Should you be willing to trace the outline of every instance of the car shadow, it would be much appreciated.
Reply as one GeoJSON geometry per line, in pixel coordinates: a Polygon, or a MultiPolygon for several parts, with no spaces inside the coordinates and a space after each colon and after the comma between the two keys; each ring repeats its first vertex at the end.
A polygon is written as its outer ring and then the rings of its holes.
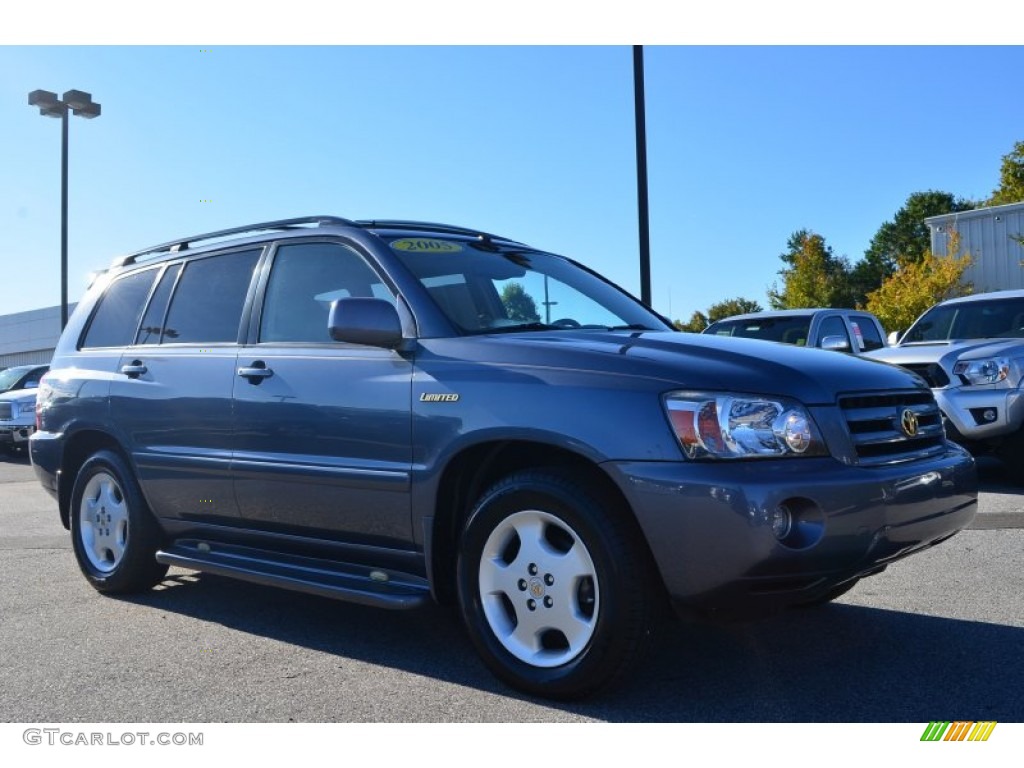
{"type": "Polygon", "coordinates": [[[813,610],[793,611],[756,624],[713,625],[670,622],[632,677],[614,690],[580,702],[560,703],[524,697],[493,678],[475,653],[454,612],[434,605],[409,612],[392,612],[249,584],[213,575],[175,570],[165,583],[150,593],[130,598],[131,602],[220,624],[245,633],[564,710],[585,717],[616,722],[920,722],[954,719],[1024,721],[1024,691],[1015,672],[1024,642],[1024,629],[836,603],[813,610]]]}

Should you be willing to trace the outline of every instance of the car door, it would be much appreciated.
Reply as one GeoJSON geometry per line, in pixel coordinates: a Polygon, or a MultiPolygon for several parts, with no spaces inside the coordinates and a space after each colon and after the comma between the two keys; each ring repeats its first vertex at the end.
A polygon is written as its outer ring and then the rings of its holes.
{"type": "Polygon", "coordinates": [[[261,249],[253,248],[207,256],[165,266],[133,344],[123,351],[118,372],[110,387],[111,421],[117,425],[139,475],[140,483],[152,509],[160,517],[210,522],[238,520],[230,472],[233,432],[231,401],[242,318],[261,249]]]}
{"type": "Polygon", "coordinates": [[[396,300],[380,276],[354,248],[336,241],[306,240],[281,243],[275,250],[261,294],[261,311],[250,329],[250,343],[241,349],[234,383],[235,455],[233,465],[239,513],[250,527],[387,546],[408,546],[410,535],[409,492],[411,461],[411,355],[393,350],[332,341],[328,331],[328,312],[332,300],[356,295],[396,300]]]}

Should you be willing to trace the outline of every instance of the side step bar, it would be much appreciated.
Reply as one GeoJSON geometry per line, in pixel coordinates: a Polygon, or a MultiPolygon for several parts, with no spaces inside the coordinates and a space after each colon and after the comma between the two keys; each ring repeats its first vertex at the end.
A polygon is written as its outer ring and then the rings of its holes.
{"type": "Polygon", "coordinates": [[[419,576],[363,566],[198,540],[179,540],[155,554],[158,562],[270,586],[303,592],[360,604],[395,610],[414,609],[426,604],[431,598],[427,580],[419,576]]]}

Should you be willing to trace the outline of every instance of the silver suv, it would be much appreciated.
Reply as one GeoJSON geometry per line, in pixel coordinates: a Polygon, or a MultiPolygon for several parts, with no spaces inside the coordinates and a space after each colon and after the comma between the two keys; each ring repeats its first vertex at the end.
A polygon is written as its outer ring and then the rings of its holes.
{"type": "Polygon", "coordinates": [[[1016,482],[1024,482],[1024,320],[1024,289],[972,295],[939,303],[924,313],[900,339],[897,345],[870,353],[871,357],[899,365],[920,375],[932,389],[942,412],[947,435],[976,453],[992,453],[1004,460],[1016,482]]]}

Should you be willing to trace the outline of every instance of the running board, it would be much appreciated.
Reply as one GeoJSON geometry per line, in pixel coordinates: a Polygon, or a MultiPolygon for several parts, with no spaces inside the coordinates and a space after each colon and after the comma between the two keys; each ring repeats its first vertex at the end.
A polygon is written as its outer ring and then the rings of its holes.
{"type": "Polygon", "coordinates": [[[156,552],[156,560],[161,563],[276,587],[382,608],[398,610],[419,608],[430,600],[429,584],[426,579],[414,575],[370,567],[198,540],[177,540],[171,546],[156,552]]]}

